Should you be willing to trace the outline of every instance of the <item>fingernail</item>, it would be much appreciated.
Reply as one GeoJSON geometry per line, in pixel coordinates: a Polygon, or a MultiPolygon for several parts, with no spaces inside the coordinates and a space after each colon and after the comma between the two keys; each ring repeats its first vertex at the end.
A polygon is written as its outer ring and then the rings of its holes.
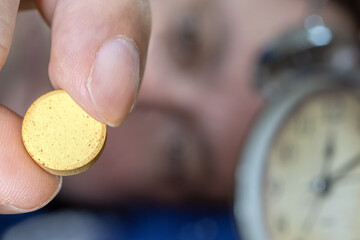
{"type": "Polygon", "coordinates": [[[135,102],[139,84],[139,79],[140,59],[138,49],[134,41],[124,36],[116,36],[106,41],[98,51],[88,80],[87,87],[95,107],[105,122],[110,126],[117,126],[121,124],[132,108],[135,102]]]}
{"type": "Polygon", "coordinates": [[[44,202],[40,204],[40,205],[30,209],[22,209],[14,206],[10,204],[1,204],[0,202],[0,214],[17,214],[30,212],[35,211],[47,205],[50,201],[54,199],[55,197],[59,192],[62,186],[62,177],[59,176],[59,183],[57,188],[51,196],[44,202]]]}
{"type": "Polygon", "coordinates": [[[13,206],[8,204],[0,204],[0,214],[17,214],[26,212],[26,211],[13,206]]]}

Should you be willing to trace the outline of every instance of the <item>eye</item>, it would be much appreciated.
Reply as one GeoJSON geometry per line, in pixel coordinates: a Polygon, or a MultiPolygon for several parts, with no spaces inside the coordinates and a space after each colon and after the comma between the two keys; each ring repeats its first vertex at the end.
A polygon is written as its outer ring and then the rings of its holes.
{"type": "Polygon", "coordinates": [[[197,62],[200,57],[201,48],[200,37],[200,27],[199,21],[196,16],[189,14],[180,21],[175,28],[173,35],[171,39],[170,50],[176,63],[183,68],[188,68],[193,66],[197,62]]]}

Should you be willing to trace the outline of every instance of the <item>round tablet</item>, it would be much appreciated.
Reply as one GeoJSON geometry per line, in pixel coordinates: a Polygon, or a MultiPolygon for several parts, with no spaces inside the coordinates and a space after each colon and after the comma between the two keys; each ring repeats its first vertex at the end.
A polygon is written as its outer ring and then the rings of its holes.
{"type": "Polygon", "coordinates": [[[24,118],[22,128],[22,136],[25,147],[32,159],[47,171],[53,174],[65,176],[77,174],[88,169],[98,158],[102,152],[106,139],[106,125],[97,121],[90,116],[76,104],[64,90],[55,90],[44,95],[37,99],[29,108],[24,118]]]}

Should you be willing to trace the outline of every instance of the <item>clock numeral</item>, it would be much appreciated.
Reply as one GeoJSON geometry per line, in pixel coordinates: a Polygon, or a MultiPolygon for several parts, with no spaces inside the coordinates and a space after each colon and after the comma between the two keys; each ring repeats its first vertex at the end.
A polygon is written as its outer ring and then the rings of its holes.
{"type": "Polygon", "coordinates": [[[313,136],[315,129],[315,122],[313,118],[309,116],[305,115],[296,119],[296,131],[300,134],[304,135],[313,136]]]}
{"type": "Polygon", "coordinates": [[[280,217],[276,220],[276,231],[279,233],[283,234],[287,232],[289,227],[289,223],[288,222],[285,218],[285,217],[282,216],[280,217]]]}
{"type": "Polygon", "coordinates": [[[270,180],[270,182],[268,186],[268,192],[270,196],[277,197],[282,194],[283,189],[282,185],[277,181],[274,180],[270,180]]]}
{"type": "Polygon", "coordinates": [[[285,143],[281,145],[279,149],[279,156],[278,156],[280,161],[284,164],[290,163],[289,162],[294,160],[295,155],[295,151],[294,146],[288,143],[285,143]]]}
{"type": "Polygon", "coordinates": [[[333,124],[338,124],[342,121],[345,110],[345,99],[341,97],[338,97],[334,99],[327,99],[327,100],[323,102],[323,107],[324,117],[327,122],[333,124]]]}

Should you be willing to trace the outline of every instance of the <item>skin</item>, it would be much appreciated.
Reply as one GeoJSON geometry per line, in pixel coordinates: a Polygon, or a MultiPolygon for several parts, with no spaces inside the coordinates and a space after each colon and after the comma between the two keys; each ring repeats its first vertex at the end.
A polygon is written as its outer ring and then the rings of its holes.
{"type": "MultiPolygon", "coordinates": [[[[84,174],[66,178],[61,193],[62,199],[73,203],[96,205],[114,204],[135,199],[150,199],[158,201],[175,202],[204,198],[218,202],[231,200],[234,184],[234,170],[243,145],[256,116],[264,104],[261,97],[252,84],[257,58],[264,45],[287,29],[300,24],[308,11],[308,3],[304,0],[295,1],[275,0],[270,2],[262,0],[247,1],[183,0],[151,0],[152,25],[150,19],[150,9],[146,1],[111,0],[102,5],[100,1],[62,0],[37,0],[36,5],[42,15],[51,27],[51,42],[49,76],[54,87],[65,89],[81,107],[95,118],[111,126],[118,126],[128,117],[120,128],[110,128],[106,148],[100,160],[84,174]],[[126,42],[128,51],[116,51],[117,55],[112,55],[111,46],[120,42],[126,42]],[[129,117],[128,113],[137,95],[137,103],[129,117]],[[138,95],[139,79],[143,79],[138,95]],[[193,30],[185,26],[199,26],[193,30]],[[149,44],[150,26],[152,30],[149,44]]],[[[5,107],[0,107],[0,132],[6,132],[0,136],[0,213],[10,213],[36,210],[51,200],[60,189],[61,180],[43,171],[29,158],[21,142],[20,133],[21,118],[5,107]]],[[[19,1],[7,0],[0,3],[0,16],[4,16],[0,26],[0,63],[4,63],[9,49],[19,1]]],[[[324,16],[343,26],[352,26],[343,13],[330,4],[324,11],[324,16]]]]}

